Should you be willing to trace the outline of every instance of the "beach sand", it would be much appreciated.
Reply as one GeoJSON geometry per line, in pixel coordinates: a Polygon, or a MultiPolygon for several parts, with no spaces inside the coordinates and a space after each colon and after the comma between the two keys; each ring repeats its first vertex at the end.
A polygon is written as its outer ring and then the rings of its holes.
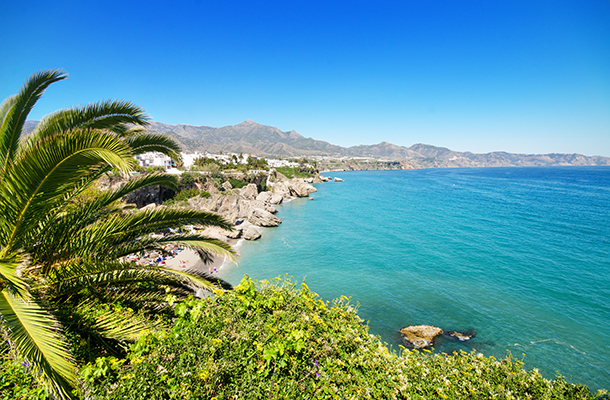
{"type": "Polygon", "coordinates": [[[196,271],[213,274],[217,273],[226,261],[228,261],[225,257],[213,255],[213,262],[208,264],[203,263],[196,252],[190,249],[186,248],[178,253],[176,256],[171,259],[166,259],[165,266],[179,270],[184,270],[195,269],[196,271]]]}

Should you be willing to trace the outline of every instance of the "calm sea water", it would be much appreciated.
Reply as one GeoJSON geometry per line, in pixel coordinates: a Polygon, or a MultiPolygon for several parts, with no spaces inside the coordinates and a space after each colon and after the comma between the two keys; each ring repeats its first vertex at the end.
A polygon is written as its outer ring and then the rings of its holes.
{"type": "Polygon", "coordinates": [[[238,266],[225,267],[221,274],[235,285],[245,273],[256,279],[267,279],[286,274],[306,283],[327,301],[345,294],[359,304],[359,315],[369,322],[370,331],[396,347],[399,342],[398,330],[407,325],[429,324],[445,329],[477,332],[475,339],[464,343],[442,341],[435,346],[436,351],[475,350],[502,358],[507,350],[524,361],[528,369],[537,368],[550,379],[558,372],[570,381],[588,385],[593,389],[610,388],[610,167],[558,167],[554,168],[499,168],[348,172],[330,174],[346,181],[318,184],[315,200],[297,199],[279,207],[278,216],[284,221],[279,227],[265,229],[261,241],[244,244],[240,249],[242,259],[238,266]]]}

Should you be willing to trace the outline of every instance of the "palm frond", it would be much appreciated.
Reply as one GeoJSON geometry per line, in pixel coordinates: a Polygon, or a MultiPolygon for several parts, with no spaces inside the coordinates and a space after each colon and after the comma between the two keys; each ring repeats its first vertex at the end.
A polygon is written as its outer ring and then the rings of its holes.
{"type": "MultiPolygon", "coordinates": [[[[227,229],[233,228],[219,215],[202,211],[182,209],[158,208],[156,209],[136,212],[130,215],[111,215],[71,233],[69,240],[66,239],[65,248],[60,250],[79,258],[87,258],[89,254],[99,254],[101,257],[112,254],[113,258],[117,254],[125,255],[130,253],[112,251],[115,247],[128,246],[133,243],[131,248],[140,250],[145,249],[158,248],[156,242],[168,244],[173,242],[167,238],[148,238],[148,234],[160,232],[169,228],[179,228],[189,224],[204,226],[217,226],[227,229]]],[[[233,252],[226,243],[213,240],[201,235],[192,236],[189,246],[197,248],[232,257],[226,252],[233,252]],[[202,243],[195,243],[196,239],[202,243]]],[[[179,240],[186,240],[186,238],[175,238],[179,240]]]]}
{"type": "Polygon", "coordinates": [[[69,132],[75,130],[87,130],[91,131],[104,130],[112,131],[123,135],[127,130],[124,126],[124,124],[148,125],[148,118],[142,108],[130,102],[119,100],[108,100],[89,105],[61,110],[44,117],[27,138],[24,149],[28,149],[32,147],[35,142],[57,134],[69,132]]]}
{"type": "Polygon", "coordinates": [[[5,290],[0,292],[0,307],[1,325],[7,338],[18,354],[29,362],[31,369],[44,383],[49,391],[59,398],[64,399],[71,398],[71,386],[76,382],[75,367],[66,342],[59,334],[57,321],[39,305],[32,301],[26,302],[22,299],[5,290]]]}
{"type": "Polygon", "coordinates": [[[120,286],[129,285],[136,283],[149,282],[159,285],[166,285],[172,287],[187,288],[189,283],[182,275],[172,274],[156,266],[140,265],[133,263],[107,262],[74,262],[59,267],[49,272],[48,283],[53,291],[52,296],[64,296],[75,293],[86,288],[97,288],[114,287],[118,290],[120,286]]]}
{"type": "Polygon", "coordinates": [[[8,249],[15,248],[19,234],[34,227],[40,218],[50,210],[56,207],[56,203],[64,198],[65,194],[79,184],[81,179],[91,174],[91,168],[106,164],[114,165],[125,170],[129,169],[133,161],[129,148],[121,141],[112,135],[101,132],[94,136],[82,131],[76,131],[65,135],[57,135],[45,141],[43,146],[37,146],[17,160],[6,172],[4,184],[0,189],[0,197],[3,201],[4,215],[0,217],[0,223],[11,227],[9,236],[5,244],[8,249]]]}
{"type": "MultiPolygon", "coordinates": [[[[144,176],[130,179],[119,188],[111,191],[98,192],[94,197],[82,202],[78,203],[78,209],[73,210],[68,214],[64,213],[56,217],[53,223],[61,223],[59,219],[66,219],[69,224],[74,227],[81,228],[98,220],[102,217],[113,213],[106,209],[109,206],[116,201],[135,191],[146,187],[155,186],[164,186],[177,191],[179,185],[178,180],[175,176],[167,174],[152,174],[144,176]]],[[[64,198],[67,201],[74,199],[79,192],[71,194],[70,198],[64,198]]],[[[97,177],[92,175],[91,180],[97,177]]],[[[120,207],[113,212],[124,208],[120,207]]]]}
{"type": "Polygon", "coordinates": [[[0,290],[8,290],[12,294],[26,299],[30,297],[28,291],[27,293],[28,286],[18,275],[18,271],[23,268],[25,263],[27,263],[27,258],[19,254],[14,253],[0,256],[0,290]]]}
{"type": "MultiPolygon", "coordinates": [[[[136,307],[140,307],[154,311],[158,311],[170,307],[166,302],[167,293],[164,287],[156,285],[139,285],[126,290],[110,290],[105,293],[96,292],[96,295],[103,301],[113,301],[120,302],[124,304],[130,304],[136,307]]],[[[192,290],[188,289],[181,290],[178,288],[172,288],[172,294],[185,298],[189,295],[192,295],[192,290]]]]}
{"type": "Polygon", "coordinates": [[[17,95],[9,100],[2,108],[4,113],[0,127],[0,176],[2,176],[8,160],[11,160],[19,145],[19,140],[24,124],[29,113],[45,90],[50,84],[66,78],[67,74],[58,70],[45,70],[36,73],[30,76],[17,95]]]}
{"type": "Polygon", "coordinates": [[[4,121],[6,116],[9,111],[17,101],[18,97],[17,95],[13,95],[8,97],[1,103],[0,104],[0,127],[1,127],[4,121]]]}
{"type": "Polygon", "coordinates": [[[232,290],[233,286],[225,280],[214,275],[192,269],[184,271],[174,270],[170,270],[167,268],[162,268],[162,269],[171,271],[173,273],[183,276],[190,281],[195,283],[199,286],[206,288],[214,289],[221,288],[227,290],[232,290]]]}
{"type": "Polygon", "coordinates": [[[220,215],[208,212],[196,210],[159,207],[154,209],[142,211],[123,218],[125,226],[123,232],[128,234],[134,232],[140,236],[147,233],[152,233],[159,229],[176,228],[191,224],[203,227],[213,226],[232,231],[234,227],[220,215]]]}
{"type": "Polygon", "coordinates": [[[180,161],[181,157],[180,153],[181,149],[180,144],[167,135],[152,133],[140,133],[142,134],[133,135],[126,137],[125,140],[130,146],[135,156],[136,155],[148,152],[160,152],[168,156],[176,161],[180,161]]]}
{"type": "Polygon", "coordinates": [[[132,311],[124,310],[119,311],[112,309],[105,309],[101,314],[99,305],[90,300],[85,300],[76,306],[73,316],[83,315],[84,316],[95,315],[93,323],[88,327],[93,331],[100,336],[106,339],[112,339],[120,341],[135,341],[141,336],[151,331],[160,329],[163,326],[159,322],[150,320],[132,311]]]}

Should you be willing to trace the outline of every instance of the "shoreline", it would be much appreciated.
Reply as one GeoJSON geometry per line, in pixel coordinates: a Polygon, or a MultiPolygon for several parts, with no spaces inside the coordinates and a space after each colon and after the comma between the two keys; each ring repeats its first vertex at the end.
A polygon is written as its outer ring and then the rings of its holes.
{"type": "Polygon", "coordinates": [[[194,270],[198,272],[207,273],[211,275],[217,274],[227,266],[227,265],[232,263],[237,265],[237,260],[240,256],[238,250],[243,239],[239,240],[231,240],[227,242],[237,252],[236,261],[232,261],[229,257],[212,254],[211,257],[213,262],[206,264],[202,261],[197,253],[189,248],[185,248],[179,251],[173,258],[164,260],[165,262],[164,266],[174,269],[185,271],[194,270]]]}
{"type": "MultiPolygon", "coordinates": [[[[174,245],[165,248],[166,254],[155,251],[143,254],[130,256],[126,259],[141,264],[155,265],[185,272],[190,270],[214,276],[222,279],[230,270],[230,263],[238,267],[241,256],[240,249],[245,241],[255,241],[260,238],[264,227],[275,227],[283,222],[273,214],[279,212],[275,207],[281,204],[290,202],[298,198],[308,197],[318,190],[310,184],[332,181],[331,177],[323,176],[319,174],[310,178],[295,178],[289,179],[275,171],[267,180],[270,190],[258,193],[254,184],[250,184],[241,189],[232,189],[226,194],[220,194],[214,193],[211,197],[204,199],[199,197],[189,198],[186,207],[218,214],[234,225],[234,232],[227,231],[213,227],[207,227],[201,233],[210,238],[220,240],[230,245],[235,252],[235,261],[225,256],[211,254],[212,262],[205,264],[200,258],[196,251],[181,245],[174,245]]],[[[155,204],[144,207],[159,207],[155,204]]]]}

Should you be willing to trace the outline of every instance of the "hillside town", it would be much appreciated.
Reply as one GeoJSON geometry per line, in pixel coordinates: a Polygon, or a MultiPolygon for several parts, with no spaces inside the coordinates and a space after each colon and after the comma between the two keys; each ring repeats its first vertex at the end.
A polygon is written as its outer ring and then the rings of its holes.
{"type": "Polygon", "coordinates": [[[185,170],[191,169],[194,166],[197,159],[206,159],[213,160],[222,165],[248,165],[248,160],[264,160],[265,164],[270,168],[287,167],[296,167],[303,166],[309,168],[315,167],[307,162],[302,163],[284,159],[265,159],[255,155],[247,154],[227,153],[211,154],[207,152],[181,153],[182,161],[180,165],[176,165],[175,161],[165,154],[157,152],[147,152],[135,157],[141,167],[145,168],[154,167],[162,167],[169,173],[180,174],[185,170]]]}

